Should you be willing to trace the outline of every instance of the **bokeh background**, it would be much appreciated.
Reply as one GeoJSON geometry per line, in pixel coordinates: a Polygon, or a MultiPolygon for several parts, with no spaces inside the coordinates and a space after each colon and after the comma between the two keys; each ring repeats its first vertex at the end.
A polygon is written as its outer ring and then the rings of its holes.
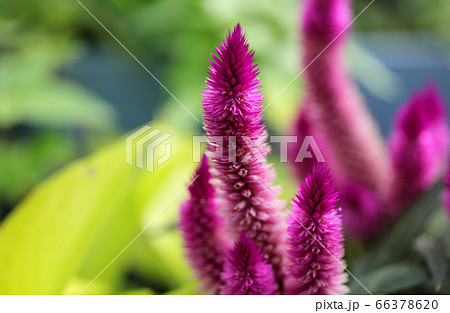
{"type": "MultiPolygon", "coordinates": [[[[194,167],[191,157],[191,136],[201,134],[201,125],[174,100],[76,0],[7,1],[0,2],[0,293],[55,293],[78,294],[99,274],[120,251],[166,207],[166,211],[114,262],[83,293],[115,294],[194,293],[197,284],[182,257],[182,248],[176,225],[178,205],[183,198],[182,191],[194,167]],[[148,123],[173,135],[173,158],[152,174],[125,164],[125,134],[148,123]]],[[[210,54],[236,23],[241,24],[256,55],[265,96],[264,105],[268,105],[301,70],[301,48],[298,30],[300,5],[299,1],[179,0],[81,0],[94,16],[201,121],[201,96],[210,54]]],[[[449,73],[450,59],[450,2],[446,0],[377,0],[356,20],[346,54],[348,65],[384,135],[388,134],[395,109],[416,89],[431,79],[439,85],[446,102],[450,103],[449,73]]],[[[282,135],[300,106],[304,81],[301,75],[264,113],[270,134],[282,135]]],[[[289,198],[295,189],[283,163],[278,165],[279,181],[284,187],[283,198],[289,198]]],[[[349,266],[364,250],[362,244],[349,242],[349,266]]],[[[359,13],[370,1],[354,0],[354,14],[359,13]]],[[[380,292],[395,292],[399,290],[380,289],[380,292]]],[[[415,285],[409,281],[404,290],[415,285]]]]}

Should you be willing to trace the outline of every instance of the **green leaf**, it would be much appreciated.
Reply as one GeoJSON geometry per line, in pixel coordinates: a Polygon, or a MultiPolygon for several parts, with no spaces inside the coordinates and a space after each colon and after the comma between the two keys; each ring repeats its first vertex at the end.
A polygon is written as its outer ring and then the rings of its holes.
{"type": "Polygon", "coordinates": [[[42,178],[46,176],[51,172],[73,159],[76,154],[75,142],[70,140],[68,136],[61,135],[50,132],[40,132],[36,134],[21,140],[9,140],[11,141],[0,140],[0,176],[0,198],[4,202],[17,204],[29,190],[39,182],[42,178]]]}
{"type": "Polygon", "coordinates": [[[155,293],[154,291],[149,288],[138,288],[140,289],[135,289],[126,291],[120,294],[127,295],[154,295],[155,293]]]}
{"type": "MultiPolygon", "coordinates": [[[[125,139],[121,139],[91,156],[72,163],[43,182],[28,195],[0,226],[0,294],[57,294],[67,292],[74,279],[89,282],[158,214],[167,206],[167,214],[162,214],[149,229],[149,233],[142,236],[141,240],[151,242],[156,234],[163,234],[170,225],[174,225],[179,203],[183,198],[180,194],[188,181],[195,165],[191,160],[190,141],[183,132],[172,131],[172,158],[151,173],[125,163],[125,139]],[[117,225],[115,217],[120,217],[122,223],[129,224],[122,229],[110,227],[117,225]]],[[[164,258],[164,254],[160,253],[160,260],[151,271],[165,270],[174,276],[185,271],[176,264],[177,260],[168,261],[164,258]]],[[[105,278],[114,273],[113,267],[121,263],[120,258],[100,276],[105,278]]],[[[169,253],[169,257],[181,258],[177,261],[182,263],[181,252],[169,253]]],[[[161,130],[170,131],[166,125],[157,125],[161,130]]],[[[99,279],[99,284],[107,284],[111,281],[99,279]]],[[[109,291],[117,292],[118,285],[109,291]]],[[[126,250],[121,257],[126,260],[126,250]]],[[[111,279],[117,281],[117,274],[111,279]]],[[[184,283],[181,278],[179,284],[184,283]]]]}
{"type": "Polygon", "coordinates": [[[432,217],[426,228],[424,233],[425,233],[430,237],[435,239],[440,238],[445,236],[445,232],[450,229],[449,228],[449,220],[444,208],[443,209],[442,204],[432,217]]]}
{"type": "Polygon", "coordinates": [[[196,295],[200,294],[198,289],[199,285],[199,282],[196,280],[191,280],[186,284],[179,288],[166,293],[166,295],[196,295]]]}
{"type": "Polygon", "coordinates": [[[447,228],[445,232],[444,233],[441,238],[444,248],[444,253],[449,260],[450,260],[450,228],[447,228]]]}
{"type": "Polygon", "coordinates": [[[26,38],[22,38],[24,45],[11,53],[7,53],[0,60],[0,127],[7,128],[19,124],[24,124],[49,128],[60,127],[65,128],[75,126],[96,130],[111,130],[115,123],[115,111],[105,102],[72,81],[57,75],[57,70],[64,66],[71,58],[72,54],[78,54],[79,50],[76,44],[61,38],[50,38],[43,34],[38,34],[26,38]]]}
{"type": "Polygon", "coordinates": [[[442,242],[433,240],[426,236],[422,236],[416,240],[415,246],[417,251],[421,254],[425,261],[428,269],[431,275],[434,286],[436,292],[440,290],[446,274],[448,262],[444,253],[443,254],[444,248],[442,242]]]}
{"type": "MultiPolygon", "coordinates": [[[[428,276],[425,270],[421,266],[410,264],[394,264],[382,268],[364,275],[358,275],[358,278],[363,285],[373,294],[390,294],[408,289],[424,283],[428,280],[428,276]]],[[[365,289],[356,281],[352,280],[350,284],[351,293],[355,294],[366,293],[365,289]]]]}
{"type": "Polygon", "coordinates": [[[429,221],[440,205],[440,193],[442,189],[442,182],[438,182],[412,205],[403,215],[399,217],[395,224],[383,235],[368,247],[367,251],[361,259],[354,264],[353,271],[355,275],[373,270],[380,267],[385,264],[398,262],[408,249],[412,248],[414,241],[425,229],[429,221]]]}

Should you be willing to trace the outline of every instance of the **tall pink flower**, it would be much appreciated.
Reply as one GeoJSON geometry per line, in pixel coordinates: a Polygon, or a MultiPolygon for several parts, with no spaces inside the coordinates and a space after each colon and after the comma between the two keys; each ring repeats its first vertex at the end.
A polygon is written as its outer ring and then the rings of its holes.
{"type": "Polygon", "coordinates": [[[271,265],[267,263],[260,248],[251,240],[247,236],[243,230],[240,237],[236,243],[234,249],[230,252],[230,256],[224,266],[224,271],[222,274],[222,278],[225,284],[222,290],[222,294],[237,295],[269,295],[273,294],[277,291],[278,287],[275,281],[271,265]]]}
{"type": "Polygon", "coordinates": [[[190,264],[195,271],[196,276],[203,282],[201,289],[208,293],[216,294],[220,293],[223,282],[221,278],[227,245],[224,238],[226,238],[222,233],[223,220],[217,213],[218,207],[214,199],[215,190],[210,181],[211,179],[207,157],[203,156],[200,166],[195,173],[194,180],[189,187],[190,198],[186,202],[182,204],[180,214],[180,228],[190,264]]]}
{"type": "MultiPolygon", "coordinates": [[[[301,29],[303,58],[306,80],[306,94],[301,109],[290,134],[297,136],[299,142],[296,148],[293,143],[290,149],[298,149],[306,132],[314,137],[325,158],[331,173],[342,195],[341,204],[346,209],[343,213],[345,228],[354,235],[366,239],[378,231],[379,225],[373,223],[373,217],[378,216],[379,206],[387,198],[392,177],[390,164],[387,151],[377,127],[366,107],[362,98],[347,71],[343,56],[343,50],[350,32],[351,14],[351,0],[304,0],[301,29]],[[363,191],[361,195],[356,189],[363,191]]],[[[304,162],[294,162],[291,152],[288,160],[295,169],[298,178],[302,181],[315,161],[309,159],[304,162]]]]}
{"type": "Polygon", "coordinates": [[[385,204],[385,200],[381,200],[377,195],[368,188],[355,183],[354,184],[348,183],[340,190],[341,202],[345,206],[342,213],[344,225],[345,229],[353,236],[365,241],[370,239],[379,233],[388,221],[387,217],[383,213],[383,209],[391,206],[390,203],[385,204]]]}
{"type": "Polygon", "coordinates": [[[447,169],[450,138],[446,118],[445,105],[436,86],[429,83],[424,89],[413,94],[411,98],[401,107],[397,114],[392,133],[389,141],[394,174],[391,197],[391,201],[394,205],[394,209],[390,213],[395,216],[401,213],[406,206],[441,177],[447,169]]]}
{"type": "Polygon", "coordinates": [[[250,239],[259,244],[272,266],[281,292],[283,283],[283,226],[281,212],[282,208],[274,197],[279,193],[272,185],[275,177],[273,167],[264,161],[271,148],[266,144],[267,134],[262,122],[261,105],[262,95],[259,91],[258,71],[254,62],[254,52],[250,50],[239,23],[217,50],[218,57],[213,55],[214,62],[210,62],[209,76],[206,81],[207,85],[203,98],[205,131],[209,142],[208,150],[212,161],[213,173],[218,181],[218,188],[228,226],[236,239],[244,229],[250,239]],[[235,156],[230,157],[230,151],[235,151],[235,156]]]}
{"type": "Polygon", "coordinates": [[[383,197],[387,191],[390,178],[390,169],[387,152],[379,132],[346,68],[342,54],[348,33],[350,32],[351,14],[350,0],[305,0],[303,10],[303,22],[301,27],[304,56],[303,61],[307,83],[307,98],[308,114],[313,114],[315,121],[313,127],[325,138],[330,170],[339,188],[347,183],[363,185],[379,197],[383,197]]]}
{"type": "Polygon", "coordinates": [[[347,280],[347,276],[344,272],[345,261],[343,259],[344,253],[342,227],[342,222],[336,206],[338,195],[324,164],[319,164],[314,167],[312,172],[305,180],[304,185],[298,188],[298,194],[292,204],[292,214],[289,218],[288,237],[288,255],[289,263],[288,272],[290,276],[288,284],[288,292],[292,294],[343,294],[347,289],[344,284],[347,280]]]}

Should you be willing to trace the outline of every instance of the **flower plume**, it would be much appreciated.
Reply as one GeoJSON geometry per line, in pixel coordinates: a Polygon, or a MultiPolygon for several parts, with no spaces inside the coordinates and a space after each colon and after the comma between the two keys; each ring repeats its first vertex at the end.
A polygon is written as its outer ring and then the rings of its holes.
{"type": "MultiPolygon", "coordinates": [[[[358,186],[372,196],[376,204],[387,197],[392,176],[387,150],[378,129],[348,72],[344,61],[343,52],[347,37],[351,29],[351,0],[304,0],[301,28],[303,53],[303,65],[306,77],[306,96],[292,132],[302,141],[304,128],[316,139],[320,149],[322,149],[330,171],[339,189],[343,194],[348,190],[353,190],[353,186],[358,186]]],[[[359,225],[354,220],[369,221],[374,212],[372,203],[362,207],[354,207],[360,200],[345,202],[354,196],[344,196],[341,202],[345,209],[344,220],[345,226],[351,233],[362,236],[359,225]]],[[[294,162],[291,156],[290,161],[299,177],[302,181],[311,167],[311,162],[294,162]]]]}
{"type": "Polygon", "coordinates": [[[281,217],[281,208],[274,196],[278,194],[277,190],[272,186],[275,176],[273,167],[263,161],[270,151],[267,141],[267,133],[262,123],[261,105],[262,95],[259,91],[258,71],[254,62],[254,52],[249,47],[239,23],[217,50],[218,56],[214,56],[209,68],[206,88],[203,94],[204,120],[204,128],[209,141],[208,150],[212,162],[213,174],[217,179],[219,195],[228,224],[228,228],[236,239],[244,229],[249,238],[259,245],[273,267],[276,279],[281,291],[284,277],[282,266],[283,260],[283,225],[281,217]],[[230,151],[235,151],[235,155],[230,158],[230,151]]]}
{"type": "Polygon", "coordinates": [[[278,288],[274,278],[271,265],[267,263],[260,248],[251,240],[247,236],[243,230],[231,253],[224,266],[224,270],[222,277],[225,284],[222,290],[222,294],[237,295],[267,295],[274,294],[278,288]]]}
{"type": "Polygon", "coordinates": [[[289,218],[288,235],[287,239],[289,264],[288,272],[291,276],[288,285],[288,292],[292,294],[341,294],[347,291],[344,284],[347,280],[347,276],[344,272],[345,261],[342,259],[344,255],[342,227],[342,222],[336,206],[338,195],[324,164],[317,164],[305,180],[304,185],[297,189],[298,193],[292,204],[292,213],[289,218]]]}
{"type": "Polygon", "coordinates": [[[338,185],[344,184],[348,181],[359,183],[382,195],[386,190],[389,177],[389,165],[384,145],[378,130],[349,74],[346,69],[342,53],[351,20],[350,0],[307,0],[305,3],[303,25],[304,67],[308,66],[305,72],[307,80],[307,92],[311,100],[311,112],[316,118],[316,127],[327,139],[327,149],[333,157],[330,161],[330,170],[335,178],[338,185]],[[317,55],[323,51],[328,46],[328,48],[316,59],[317,55]],[[307,65],[314,59],[316,60],[309,66],[307,65]],[[329,45],[336,38],[333,44],[329,45]]]}
{"type": "Polygon", "coordinates": [[[180,214],[180,228],[190,264],[194,269],[197,277],[202,280],[203,284],[201,287],[205,292],[215,294],[219,293],[223,283],[220,276],[223,268],[227,246],[222,233],[223,220],[217,213],[218,207],[214,200],[214,195],[215,191],[210,181],[211,179],[207,157],[203,156],[200,166],[195,173],[194,180],[189,187],[190,198],[186,202],[182,204],[180,214]]]}
{"type": "Polygon", "coordinates": [[[399,109],[393,128],[393,132],[389,142],[394,173],[391,200],[394,204],[394,211],[390,214],[395,216],[401,213],[404,208],[443,175],[448,165],[449,146],[450,140],[446,118],[445,105],[436,86],[429,83],[424,89],[413,94],[409,100],[399,109]]]}

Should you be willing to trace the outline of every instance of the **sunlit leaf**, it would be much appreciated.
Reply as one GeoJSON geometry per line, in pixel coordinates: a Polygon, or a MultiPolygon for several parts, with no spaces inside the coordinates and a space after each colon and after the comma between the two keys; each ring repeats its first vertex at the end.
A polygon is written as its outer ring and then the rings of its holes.
{"type": "Polygon", "coordinates": [[[166,293],[168,295],[196,295],[200,294],[198,289],[199,283],[198,281],[193,280],[179,288],[166,293]]]}
{"type": "MultiPolygon", "coordinates": [[[[190,154],[190,139],[184,134],[172,131],[172,158],[151,173],[125,163],[125,139],[121,139],[91,156],[75,162],[71,164],[40,184],[13,212],[2,224],[0,230],[0,268],[7,269],[0,276],[0,294],[56,294],[64,292],[70,281],[80,273],[83,280],[90,282],[142,229],[148,223],[149,219],[142,220],[142,213],[146,212],[145,216],[154,218],[165,208],[175,211],[168,216],[177,216],[177,205],[183,198],[183,190],[195,165],[190,154]],[[122,218],[122,223],[130,223],[122,230],[111,228],[118,225],[113,221],[118,215],[122,218]],[[116,231],[116,235],[108,236],[116,231]]],[[[175,273],[181,274],[179,266],[164,260],[159,260],[165,266],[153,269],[170,271],[175,268],[175,273]]],[[[156,229],[163,229],[169,225],[174,225],[175,220],[169,221],[162,216],[155,223],[156,229]]],[[[181,258],[181,251],[174,254],[181,258]]],[[[167,127],[158,127],[169,132],[167,127]]],[[[108,268],[103,276],[108,277],[108,268]]],[[[152,238],[142,237],[150,242],[152,238]]],[[[170,251],[170,258],[175,255],[170,251]]]]}
{"type": "Polygon", "coordinates": [[[154,295],[155,293],[154,291],[148,288],[142,288],[138,289],[135,289],[126,291],[120,294],[127,295],[154,295]]]}

